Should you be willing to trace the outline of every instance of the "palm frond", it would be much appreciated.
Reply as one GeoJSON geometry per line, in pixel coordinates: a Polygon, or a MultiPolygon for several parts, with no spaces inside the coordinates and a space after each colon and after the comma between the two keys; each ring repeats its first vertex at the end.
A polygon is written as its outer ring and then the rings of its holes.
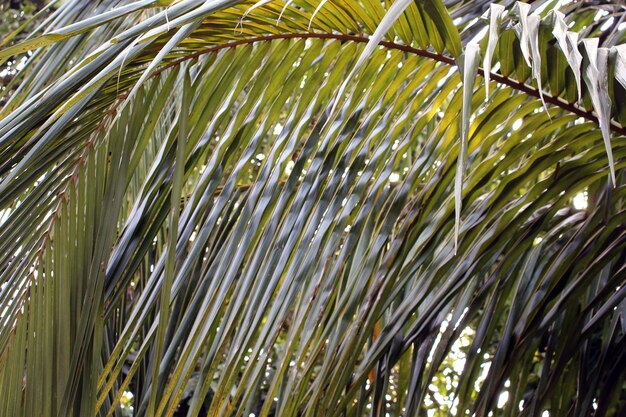
{"type": "MultiPolygon", "coordinates": [[[[184,0],[174,2],[69,0],[52,12],[39,34],[0,51],[0,60],[33,48],[0,114],[0,416],[121,416],[120,400],[131,391],[134,415],[287,416],[545,415],[555,416],[618,415],[626,408],[625,281],[626,54],[620,30],[588,23],[597,5],[558,7],[556,0],[525,3],[474,1],[379,2],[184,0]]],[[[608,6],[613,20],[621,21],[624,12],[608,6]]]]}

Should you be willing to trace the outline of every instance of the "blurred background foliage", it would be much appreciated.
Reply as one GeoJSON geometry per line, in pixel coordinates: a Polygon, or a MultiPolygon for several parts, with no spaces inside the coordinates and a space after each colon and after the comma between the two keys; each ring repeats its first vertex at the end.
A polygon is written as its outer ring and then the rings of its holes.
{"type": "MultiPolygon", "coordinates": [[[[46,6],[46,0],[5,0],[0,3],[0,38],[1,46],[17,43],[26,39],[36,31],[39,26],[53,9],[52,7],[42,13],[42,9],[46,6]]],[[[24,65],[27,58],[23,56],[16,59],[10,59],[0,65],[0,88],[5,89],[18,71],[19,67],[24,65]]],[[[11,93],[9,92],[0,98],[0,106],[2,106],[9,97],[11,93]]],[[[11,88],[14,89],[18,86],[14,83],[11,88]]]]}

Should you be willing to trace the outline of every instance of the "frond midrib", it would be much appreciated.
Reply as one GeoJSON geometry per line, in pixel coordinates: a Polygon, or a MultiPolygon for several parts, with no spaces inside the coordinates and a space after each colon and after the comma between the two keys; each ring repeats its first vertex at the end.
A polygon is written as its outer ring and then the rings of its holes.
{"type": "MultiPolygon", "coordinates": [[[[278,34],[258,36],[217,45],[190,53],[164,65],[153,72],[151,77],[155,77],[167,70],[189,60],[225,49],[262,42],[291,39],[310,39],[335,40],[344,42],[369,43],[369,37],[335,33],[283,33],[278,34]]],[[[537,88],[496,72],[490,72],[490,80],[509,87],[539,100],[542,96],[545,102],[590,121],[599,126],[599,119],[592,110],[588,110],[574,103],[569,102],[558,96],[550,94],[543,90],[540,92],[537,88]]],[[[456,60],[443,54],[390,41],[381,41],[380,45],[390,49],[397,50],[427,58],[451,66],[457,66],[456,60]]],[[[610,129],[617,134],[626,135],[626,128],[614,120],[610,120],[610,129]]],[[[485,73],[484,67],[478,67],[478,74],[484,77],[485,73]]]]}

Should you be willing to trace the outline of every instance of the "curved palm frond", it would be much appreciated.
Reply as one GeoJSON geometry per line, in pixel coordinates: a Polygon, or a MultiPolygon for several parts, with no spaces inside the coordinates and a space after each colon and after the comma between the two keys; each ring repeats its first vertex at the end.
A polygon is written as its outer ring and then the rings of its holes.
{"type": "Polygon", "coordinates": [[[611,25],[591,23],[599,5],[556,7],[559,2],[415,1],[377,2],[184,0],[173,3],[70,0],[54,11],[36,36],[0,51],[0,60],[36,47],[7,97],[0,122],[0,415],[121,415],[120,399],[131,391],[135,415],[285,416],[440,415],[618,415],[626,408],[625,285],[626,50],[619,27],[624,11],[610,7],[611,25]]]}

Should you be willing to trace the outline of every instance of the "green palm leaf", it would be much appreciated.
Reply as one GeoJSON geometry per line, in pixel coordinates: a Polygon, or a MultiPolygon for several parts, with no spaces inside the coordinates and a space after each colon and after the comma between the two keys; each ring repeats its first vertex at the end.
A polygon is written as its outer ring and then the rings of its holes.
{"type": "Polygon", "coordinates": [[[451,415],[554,416],[619,415],[626,408],[625,228],[626,108],[624,34],[618,27],[625,11],[607,5],[610,21],[594,5],[558,6],[558,1],[523,3],[442,0],[382,2],[180,0],[175,2],[70,0],[52,8],[40,29],[22,43],[3,45],[0,61],[31,51],[4,94],[0,136],[0,416],[127,416],[152,416],[436,416],[451,415]]]}

